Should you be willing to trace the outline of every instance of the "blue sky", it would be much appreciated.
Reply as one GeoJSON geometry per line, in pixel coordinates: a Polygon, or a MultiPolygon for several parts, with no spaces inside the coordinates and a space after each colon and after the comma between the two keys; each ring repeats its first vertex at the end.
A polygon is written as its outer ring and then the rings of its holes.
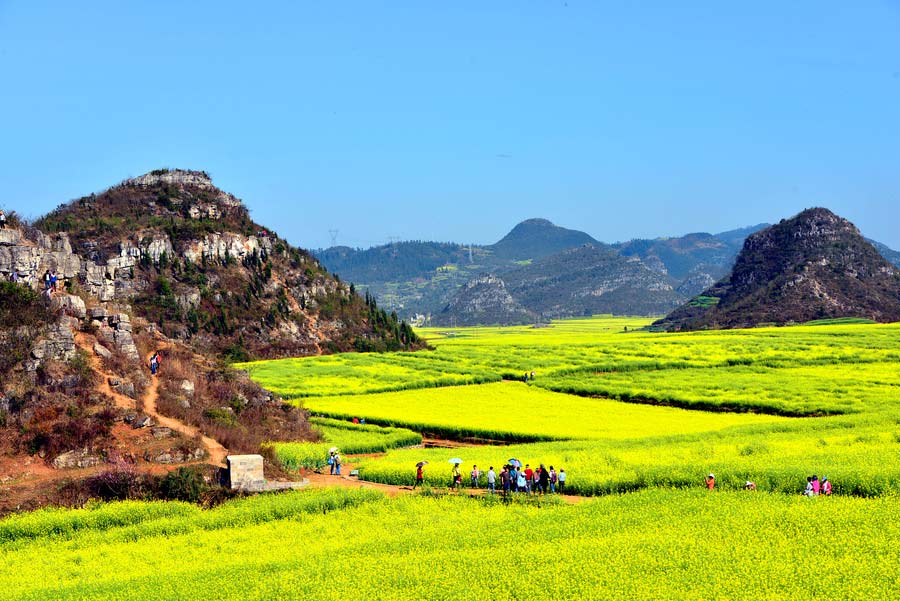
{"type": "Polygon", "coordinates": [[[615,3],[577,1],[415,2],[40,2],[0,0],[0,206],[35,217],[66,201],[162,166],[209,170],[218,185],[244,199],[255,218],[302,247],[328,246],[330,229],[338,229],[337,243],[363,247],[386,242],[390,237],[492,243],[525,217],[543,217],[606,241],[728,229],[788,217],[809,206],[826,206],[855,222],[865,234],[900,249],[900,5],[899,1],[704,2],[615,3]]]}

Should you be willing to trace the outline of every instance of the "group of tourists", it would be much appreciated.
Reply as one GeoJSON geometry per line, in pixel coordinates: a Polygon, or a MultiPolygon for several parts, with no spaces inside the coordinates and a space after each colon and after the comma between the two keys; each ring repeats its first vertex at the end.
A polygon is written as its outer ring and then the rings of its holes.
{"type": "MultiPolygon", "coordinates": [[[[828,480],[827,476],[823,476],[821,482],[816,475],[808,476],[806,487],[802,494],[805,496],[832,495],[832,483],[828,480]]],[[[706,487],[710,490],[714,490],[716,481],[714,474],[710,473],[705,480],[706,487]]],[[[755,482],[747,480],[744,485],[744,490],[756,491],[757,487],[755,482]]]]}
{"type": "MultiPolygon", "coordinates": [[[[474,464],[469,474],[469,480],[471,489],[478,489],[483,476],[487,491],[491,494],[495,494],[498,490],[504,494],[514,493],[535,494],[559,493],[564,495],[567,477],[564,467],[557,471],[552,465],[547,468],[541,463],[536,469],[532,469],[528,463],[524,467],[516,460],[506,464],[502,467],[499,473],[495,471],[494,466],[490,466],[487,472],[483,472],[474,464]]],[[[462,489],[462,475],[459,463],[454,463],[451,472],[450,488],[457,490],[462,489]]],[[[422,484],[424,479],[423,466],[417,464],[416,484],[413,488],[422,484]]]]}
{"type": "Polygon", "coordinates": [[[828,480],[827,476],[823,476],[821,482],[815,474],[807,478],[806,488],[802,494],[809,497],[821,495],[832,495],[832,483],[828,480]]]}

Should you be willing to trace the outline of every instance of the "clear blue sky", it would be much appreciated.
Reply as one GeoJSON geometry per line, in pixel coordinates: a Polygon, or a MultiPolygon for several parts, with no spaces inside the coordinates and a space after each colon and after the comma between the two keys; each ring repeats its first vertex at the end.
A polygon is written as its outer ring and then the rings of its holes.
{"type": "Polygon", "coordinates": [[[900,1],[683,2],[633,3],[589,1],[403,2],[43,2],[0,0],[0,206],[35,217],[66,201],[161,166],[209,170],[218,185],[244,199],[256,219],[302,247],[328,246],[330,229],[339,229],[338,243],[361,247],[386,242],[389,236],[491,244],[524,218],[543,217],[606,241],[729,229],[790,216],[809,206],[826,206],[855,222],[865,234],[900,249],[900,1]]]}

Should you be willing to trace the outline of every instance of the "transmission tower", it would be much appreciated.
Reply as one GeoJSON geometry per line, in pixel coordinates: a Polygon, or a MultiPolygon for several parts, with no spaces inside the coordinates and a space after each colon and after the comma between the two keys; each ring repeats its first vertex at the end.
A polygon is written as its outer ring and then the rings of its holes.
{"type": "Polygon", "coordinates": [[[330,236],[331,240],[331,246],[334,247],[336,246],[337,234],[338,236],[339,230],[337,229],[329,229],[328,232],[330,236]]]}

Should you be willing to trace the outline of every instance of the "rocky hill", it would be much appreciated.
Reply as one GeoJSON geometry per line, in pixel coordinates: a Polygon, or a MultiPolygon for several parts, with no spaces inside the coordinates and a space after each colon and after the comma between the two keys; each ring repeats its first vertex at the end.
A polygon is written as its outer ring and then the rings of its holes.
{"type": "Polygon", "coordinates": [[[0,273],[16,266],[26,282],[34,282],[46,268],[56,269],[70,287],[102,303],[129,304],[136,315],[158,325],[165,335],[238,359],[257,357],[271,358],[366,348],[402,349],[416,343],[396,319],[379,319],[349,285],[333,277],[306,251],[293,247],[268,228],[253,222],[241,201],[216,187],[204,172],[161,169],[61,206],[34,224],[34,240],[17,250],[14,265],[0,261],[0,273]]]}
{"type": "Polygon", "coordinates": [[[670,279],[649,267],[636,257],[625,257],[610,249],[589,244],[549,256],[503,275],[504,280],[512,297],[530,311],[552,317],[580,316],[601,313],[611,313],[623,315],[653,315],[666,312],[679,304],[681,297],[674,289],[670,279]]]}
{"type": "Polygon", "coordinates": [[[222,360],[313,354],[343,350],[389,350],[421,347],[411,328],[327,272],[314,258],[253,221],[239,199],[215,187],[205,172],[159,170],[70,202],[29,226],[12,213],[9,226],[0,233],[0,377],[0,508],[46,502],[69,502],[58,497],[58,478],[92,481],[116,465],[114,477],[136,482],[157,467],[221,462],[225,452],[258,452],[264,440],[315,440],[303,411],[283,403],[222,360]],[[165,357],[158,377],[150,377],[146,361],[155,349],[165,357]],[[57,285],[46,289],[44,274],[58,276],[57,285]]]}
{"type": "Polygon", "coordinates": [[[747,238],[730,274],[696,298],[676,310],[655,325],[667,329],[732,328],[771,323],[775,324],[798,323],[825,318],[858,317],[883,322],[900,321],[900,271],[863,238],[853,224],[823,208],[813,208],[754,234],[747,238]]]}
{"type": "Polygon", "coordinates": [[[503,280],[491,274],[485,274],[465,284],[442,312],[436,315],[433,321],[434,325],[447,326],[498,325],[514,325],[532,323],[538,318],[535,314],[527,310],[514,300],[507,290],[503,280]]]}

